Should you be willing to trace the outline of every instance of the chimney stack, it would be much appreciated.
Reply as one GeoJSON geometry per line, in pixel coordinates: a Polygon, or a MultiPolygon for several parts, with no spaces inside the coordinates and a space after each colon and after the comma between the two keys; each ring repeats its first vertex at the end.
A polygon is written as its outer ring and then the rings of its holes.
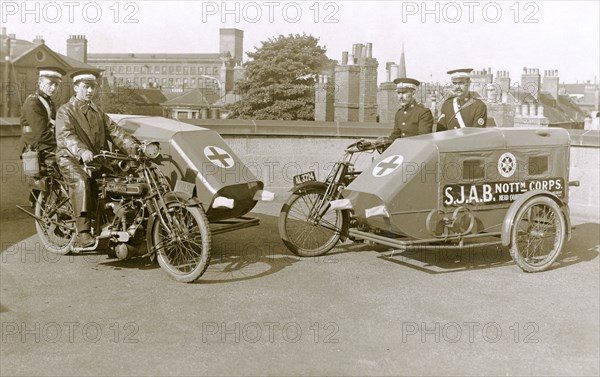
{"type": "Polygon", "coordinates": [[[36,37],[33,41],[34,44],[45,44],[45,39],[44,41],[43,36],[39,35],[36,35],[36,37]]]}
{"type": "Polygon", "coordinates": [[[559,86],[559,81],[558,70],[546,70],[543,78],[542,89],[543,91],[548,93],[556,100],[558,100],[559,86]]]}
{"type": "Polygon", "coordinates": [[[74,59],[87,64],[87,40],[85,35],[71,35],[67,41],[67,56],[74,59]]]}
{"type": "Polygon", "coordinates": [[[523,72],[521,79],[521,86],[524,90],[528,92],[538,101],[539,96],[541,77],[539,73],[539,69],[535,68],[530,68],[524,67],[523,72]]]}

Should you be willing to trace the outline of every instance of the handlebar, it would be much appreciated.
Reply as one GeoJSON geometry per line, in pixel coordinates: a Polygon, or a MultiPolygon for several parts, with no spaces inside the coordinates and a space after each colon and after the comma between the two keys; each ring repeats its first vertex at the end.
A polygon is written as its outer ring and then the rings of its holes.
{"type": "Polygon", "coordinates": [[[373,141],[366,141],[365,139],[361,139],[351,144],[346,148],[346,152],[353,153],[368,151],[386,147],[390,145],[393,141],[386,139],[380,139],[373,141]]]}

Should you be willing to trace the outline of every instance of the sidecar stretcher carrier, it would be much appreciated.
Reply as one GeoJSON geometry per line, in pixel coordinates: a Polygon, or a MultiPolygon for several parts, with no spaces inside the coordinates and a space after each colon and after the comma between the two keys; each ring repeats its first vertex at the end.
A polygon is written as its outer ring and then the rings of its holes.
{"type": "Polygon", "coordinates": [[[161,162],[161,169],[166,176],[170,178],[174,191],[200,202],[205,210],[213,235],[255,226],[259,225],[259,219],[245,216],[260,201],[273,201],[273,194],[263,189],[264,185],[244,164],[216,131],[161,117],[139,116],[108,114],[114,121],[139,139],[159,142],[164,158],[161,162]]]}
{"type": "Polygon", "coordinates": [[[372,165],[347,186],[343,194],[350,204],[358,226],[351,227],[348,233],[351,238],[371,241],[393,247],[401,251],[409,250],[417,247],[438,250],[495,245],[510,246],[512,256],[520,267],[529,272],[540,271],[550,267],[566,240],[570,239],[571,229],[568,205],[569,186],[577,186],[579,182],[569,182],[569,157],[570,137],[565,129],[467,128],[396,140],[372,165]],[[547,257],[533,255],[544,252],[538,246],[551,249],[547,257]],[[490,242],[465,243],[490,236],[490,242]]]}

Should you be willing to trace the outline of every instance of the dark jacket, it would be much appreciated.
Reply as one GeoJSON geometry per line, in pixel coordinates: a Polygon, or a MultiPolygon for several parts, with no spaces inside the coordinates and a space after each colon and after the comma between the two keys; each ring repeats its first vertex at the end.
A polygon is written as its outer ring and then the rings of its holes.
{"type": "MultiPolygon", "coordinates": [[[[459,111],[466,127],[486,127],[487,121],[487,107],[482,101],[471,96],[469,96],[463,101],[457,100],[459,111]]],[[[442,105],[440,118],[438,120],[437,131],[441,131],[459,128],[461,128],[454,109],[454,101],[456,97],[450,97],[442,105]]]]}
{"type": "Polygon", "coordinates": [[[88,103],[79,100],[74,96],[69,101],[59,108],[57,115],[56,124],[57,157],[74,157],[77,161],[85,150],[90,150],[93,154],[97,154],[102,150],[108,150],[108,141],[110,141],[117,147],[124,152],[131,155],[135,153],[135,148],[138,144],[136,139],[119,127],[99,108],[92,102],[88,103]],[[96,124],[90,124],[89,119],[94,119],[96,124]]]}
{"type": "Polygon", "coordinates": [[[40,93],[36,93],[28,96],[25,101],[21,110],[21,115],[20,122],[23,133],[20,143],[22,148],[29,146],[38,151],[47,151],[56,149],[56,141],[54,125],[54,120],[56,116],[56,110],[53,101],[48,97],[40,93]],[[48,110],[46,107],[42,101],[45,101],[48,106],[48,110]]]}
{"type": "Polygon", "coordinates": [[[431,111],[419,103],[418,104],[413,98],[407,105],[401,108],[396,112],[395,117],[394,129],[388,138],[392,140],[399,138],[407,137],[431,133],[433,124],[433,117],[431,111]]]}
{"type": "MultiPolygon", "coordinates": [[[[57,113],[56,124],[56,136],[57,146],[56,157],[58,166],[69,187],[69,193],[76,216],[90,212],[92,200],[89,182],[90,178],[87,173],[83,170],[80,159],[84,151],[89,150],[95,155],[102,150],[108,150],[108,140],[122,151],[130,155],[134,154],[138,145],[137,140],[117,126],[104,112],[91,102],[87,103],[72,97],[68,102],[60,107],[57,113]]],[[[78,231],[90,229],[80,229],[78,224],[78,231]]]]}

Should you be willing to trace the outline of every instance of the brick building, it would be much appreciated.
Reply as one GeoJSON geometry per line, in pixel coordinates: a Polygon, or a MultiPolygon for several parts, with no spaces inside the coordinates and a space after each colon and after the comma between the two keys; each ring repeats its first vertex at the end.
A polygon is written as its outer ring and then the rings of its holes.
{"type": "Polygon", "coordinates": [[[68,100],[73,93],[72,84],[69,78],[69,74],[80,69],[92,69],[96,68],[83,62],[58,53],[46,45],[42,36],[37,36],[32,42],[16,38],[16,34],[7,34],[6,28],[2,26],[0,36],[0,75],[2,82],[0,104],[0,117],[15,117],[20,116],[20,110],[27,96],[36,91],[39,76],[37,66],[53,66],[62,68],[67,72],[58,91],[54,96],[55,104],[60,105],[68,100]]]}
{"type": "Polygon", "coordinates": [[[233,89],[236,73],[241,66],[243,55],[243,30],[229,28],[219,30],[220,49],[217,53],[127,53],[123,54],[109,53],[87,53],[87,39],[83,36],[71,36],[67,42],[69,56],[104,70],[104,74],[112,86],[130,86],[144,88],[160,88],[164,91],[182,92],[188,90],[199,88],[216,88],[223,94],[233,89]]]}

